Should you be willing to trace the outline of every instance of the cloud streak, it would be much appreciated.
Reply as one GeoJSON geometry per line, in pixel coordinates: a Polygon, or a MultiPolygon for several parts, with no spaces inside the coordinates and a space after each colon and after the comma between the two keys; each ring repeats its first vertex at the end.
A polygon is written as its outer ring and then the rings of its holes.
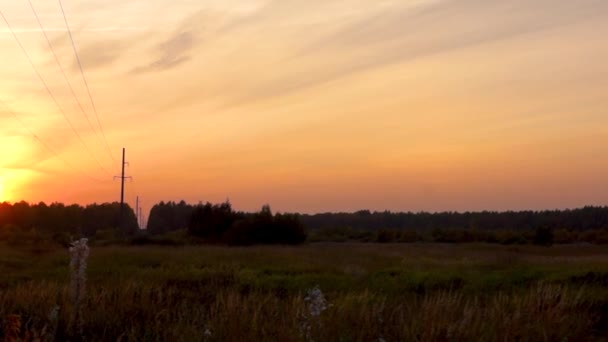
{"type": "Polygon", "coordinates": [[[157,45],[156,52],[159,56],[153,61],[146,65],[137,67],[131,70],[131,74],[138,74],[155,71],[162,71],[174,68],[188,61],[192,58],[190,53],[194,46],[195,36],[192,31],[183,31],[175,34],[163,42],[157,45]]]}
{"type": "Polygon", "coordinates": [[[155,58],[146,64],[137,66],[131,69],[129,74],[134,75],[156,72],[161,72],[175,68],[193,59],[193,55],[197,46],[205,39],[210,39],[210,35],[218,33],[218,29],[224,25],[225,15],[216,13],[212,13],[205,10],[199,10],[181,20],[174,31],[170,36],[155,44],[152,48],[152,54],[155,58]]]}
{"type": "MultiPolygon", "coordinates": [[[[113,64],[120,58],[129,47],[128,43],[125,41],[99,41],[92,44],[88,44],[79,50],[79,56],[84,66],[88,69],[99,69],[113,64]]],[[[72,70],[76,72],[79,71],[78,61],[74,58],[72,65],[72,70]]]]}
{"type": "MultiPolygon", "coordinates": [[[[99,33],[124,32],[141,32],[145,30],[144,28],[140,27],[114,27],[108,26],[110,27],[86,28],[79,30],[80,32],[99,33]]],[[[14,31],[16,33],[40,33],[43,31],[39,28],[31,27],[24,27],[20,28],[15,28],[14,31]]],[[[50,32],[67,33],[67,29],[63,27],[50,27],[45,29],[46,32],[50,32]]],[[[4,28],[0,28],[0,33],[11,33],[8,29],[4,28]]]]}
{"type": "MultiPolygon", "coordinates": [[[[372,69],[491,43],[521,38],[541,32],[608,15],[608,2],[595,0],[568,1],[541,0],[535,1],[519,0],[502,2],[482,0],[447,0],[416,8],[396,6],[351,22],[317,40],[305,42],[297,52],[283,61],[286,70],[297,65],[299,73],[284,73],[258,84],[251,90],[227,104],[228,107],[285,95],[316,86],[372,69]],[[313,60],[328,60],[333,62],[315,65],[313,60]]],[[[272,7],[266,7],[265,11],[273,11],[272,7]]],[[[261,18],[273,17],[268,13],[261,18]]]]}

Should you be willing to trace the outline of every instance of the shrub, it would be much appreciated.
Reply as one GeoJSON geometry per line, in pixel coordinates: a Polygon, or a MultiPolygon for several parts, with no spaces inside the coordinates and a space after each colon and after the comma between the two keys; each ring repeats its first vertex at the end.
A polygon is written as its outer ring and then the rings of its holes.
{"type": "Polygon", "coordinates": [[[505,245],[520,244],[524,244],[528,243],[528,241],[525,236],[521,233],[509,230],[505,230],[507,231],[501,231],[497,232],[496,236],[499,243],[505,245]]]}
{"type": "Polygon", "coordinates": [[[298,215],[292,214],[279,214],[273,215],[269,206],[264,206],[261,211],[253,214],[246,214],[233,212],[229,203],[215,205],[207,204],[196,207],[191,217],[188,231],[190,235],[203,238],[210,242],[217,242],[235,245],[270,244],[299,244],[304,242],[307,236],[305,228],[301,222],[298,215]]]}
{"type": "Polygon", "coordinates": [[[388,230],[384,229],[382,229],[377,232],[376,238],[376,242],[381,243],[385,243],[394,242],[397,240],[396,237],[396,233],[393,231],[388,230]]]}
{"type": "Polygon", "coordinates": [[[554,236],[553,231],[551,228],[547,227],[540,227],[536,229],[533,242],[537,245],[546,246],[550,246],[553,244],[554,240],[554,236]]]}
{"type": "Polygon", "coordinates": [[[0,241],[9,241],[14,240],[14,237],[20,234],[21,234],[22,228],[16,225],[12,224],[8,224],[1,227],[0,228],[0,241]]]}
{"type": "Polygon", "coordinates": [[[421,241],[422,237],[418,234],[418,232],[411,230],[404,230],[406,231],[402,231],[398,238],[399,242],[406,243],[412,243],[416,242],[421,241]]]}

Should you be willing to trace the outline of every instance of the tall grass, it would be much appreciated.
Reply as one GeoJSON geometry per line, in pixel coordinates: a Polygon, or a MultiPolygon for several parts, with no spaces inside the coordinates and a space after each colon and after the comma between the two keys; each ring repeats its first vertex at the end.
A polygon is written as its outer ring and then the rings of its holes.
{"type": "Polygon", "coordinates": [[[596,339],[605,332],[605,311],[608,306],[604,250],[578,250],[564,251],[543,249],[507,250],[486,250],[484,246],[452,249],[445,246],[431,246],[432,250],[419,252],[390,246],[375,249],[353,245],[349,252],[343,246],[336,250],[322,246],[294,248],[195,248],[187,249],[133,248],[92,248],[88,269],[87,295],[78,304],[71,296],[67,252],[50,253],[39,260],[21,251],[0,251],[0,270],[8,271],[0,284],[0,339],[58,341],[85,339],[91,341],[454,341],[582,341],[596,339]],[[82,307],[82,330],[75,332],[69,329],[70,318],[82,307]],[[29,262],[29,270],[19,267],[29,262]]]}
{"type": "MultiPolygon", "coordinates": [[[[389,341],[436,341],[440,340],[529,341],[585,340],[592,338],[593,329],[598,317],[580,291],[561,286],[539,284],[522,293],[499,293],[489,296],[466,296],[458,292],[444,291],[422,296],[407,296],[396,299],[369,292],[335,294],[327,298],[331,305],[317,316],[318,322],[308,325],[306,333],[302,333],[301,314],[311,309],[304,293],[282,298],[272,293],[244,293],[233,289],[197,296],[183,295],[184,289],[159,288],[136,282],[127,282],[111,287],[92,287],[85,305],[88,309],[84,315],[83,333],[86,340],[118,340],[137,341],[148,340],[171,341],[211,340],[220,341],[304,341],[369,341],[383,339],[389,341]]],[[[20,330],[15,334],[22,338],[39,335],[53,324],[46,315],[57,305],[63,308],[59,318],[58,340],[81,338],[68,330],[66,325],[73,310],[66,286],[49,283],[31,283],[0,294],[0,315],[6,318],[0,331],[7,337],[10,324],[15,324],[15,317],[19,317],[20,330]]]]}

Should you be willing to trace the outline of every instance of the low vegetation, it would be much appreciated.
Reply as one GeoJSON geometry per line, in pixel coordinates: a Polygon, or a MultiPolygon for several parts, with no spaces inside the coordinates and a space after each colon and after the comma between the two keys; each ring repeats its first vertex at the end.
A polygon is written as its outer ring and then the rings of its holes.
{"type": "Polygon", "coordinates": [[[554,229],[547,227],[541,227],[534,230],[488,230],[466,229],[436,229],[429,231],[421,231],[402,229],[389,229],[367,230],[348,228],[323,228],[309,231],[308,240],[312,242],[350,242],[395,243],[483,243],[509,245],[521,245],[532,244],[544,246],[550,246],[554,244],[608,244],[608,229],[596,229],[581,231],[569,229],[554,229]]]}
{"type": "Polygon", "coordinates": [[[75,307],[70,288],[69,254],[64,249],[1,248],[0,256],[0,336],[17,340],[117,340],[130,341],[153,340],[180,341],[202,340],[217,341],[255,340],[274,341],[335,341],[528,340],[594,340],[608,333],[608,251],[605,246],[573,245],[546,247],[475,244],[325,244],[292,247],[280,246],[235,247],[208,246],[166,247],[91,247],[86,272],[86,291],[82,300],[82,330],[69,329],[75,307]]]}

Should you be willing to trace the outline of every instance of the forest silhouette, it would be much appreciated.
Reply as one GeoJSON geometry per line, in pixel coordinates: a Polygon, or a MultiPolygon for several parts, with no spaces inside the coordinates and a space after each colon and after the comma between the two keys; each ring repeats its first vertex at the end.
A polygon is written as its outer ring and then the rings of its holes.
{"type": "Polygon", "coordinates": [[[126,204],[122,223],[120,219],[120,203],[91,204],[86,206],[55,203],[48,205],[44,203],[32,204],[23,201],[16,203],[0,203],[0,239],[10,240],[16,243],[34,239],[48,239],[64,244],[77,237],[87,237],[95,241],[128,241],[135,243],[203,243],[239,245],[266,244],[298,244],[309,241],[415,242],[484,242],[510,244],[529,243],[544,245],[579,242],[608,243],[608,207],[587,207],[569,210],[524,211],[492,212],[443,212],[439,213],[374,211],[364,210],[352,212],[308,214],[288,213],[273,213],[267,204],[260,211],[251,213],[234,210],[229,202],[217,204],[207,203],[189,204],[184,201],[176,202],[160,202],[152,207],[145,230],[139,229],[137,219],[132,208],[126,204]],[[167,241],[175,238],[177,232],[182,233],[177,241],[167,241]]]}

